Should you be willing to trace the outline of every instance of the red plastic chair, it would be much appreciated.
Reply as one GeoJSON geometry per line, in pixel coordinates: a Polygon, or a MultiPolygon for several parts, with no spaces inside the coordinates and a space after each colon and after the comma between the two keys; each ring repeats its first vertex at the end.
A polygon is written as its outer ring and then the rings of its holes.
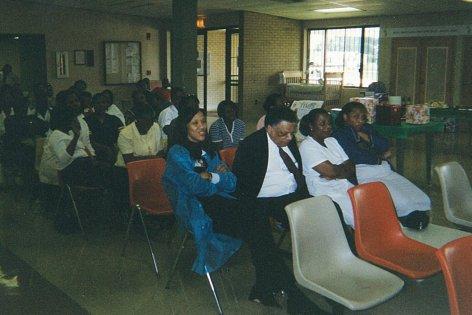
{"type": "Polygon", "coordinates": [[[143,212],[149,215],[160,216],[165,216],[172,215],[173,211],[162,184],[161,179],[164,172],[166,163],[163,158],[157,158],[155,159],[141,160],[128,163],[127,167],[129,179],[129,188],[130,204],[132,211],[128,225],[126,238],[122,253],[124,256],[129,237],[131,223],[133,222],[136,210],[137,210],[144,230],[156,274],[158,276],[158,269],[156,259],[144,220],[143,216],[143,212]]]}
{"type": "Polygon", "coordinates": [[[219,151],[221,159],[227,164],[230,169],[232,168],[233,163],[237,149],[237,147],[228,147],[230,148],[226,148],[219,151]]]}
{"type": "Polygon", "coordinates": [[[356,186],[348,190],[349,195],[353,206],[355,223],[355,241],[356,249],[360,257],[367,261],[400,273],[412,279],[422,279],[437,273],[440,271],[440,265],[435,255],[436,249],[407,237],[403,233],[397,218],[393,202],[387,188],[383,183],[377,182],[373,182],[356,186]]]}
{"type": "Polygon", "coordinates": [[[439,260],[444,276],[448,293],[451,313],[453,315],[468,315],[472,314],[472,273],[469,271],[472,264],[472,236],[468,236],[450,242],[437,250],[436,254],[439,260]]]}

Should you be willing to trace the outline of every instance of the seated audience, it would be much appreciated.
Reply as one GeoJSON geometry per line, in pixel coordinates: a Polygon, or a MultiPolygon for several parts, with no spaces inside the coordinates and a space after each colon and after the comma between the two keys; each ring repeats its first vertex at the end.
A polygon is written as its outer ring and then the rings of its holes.
{"type": "Polygon", "coordinates": [[[92,95],[90,92],[86,91],[82,91],[77,94],[78,95],[81,107],[81,113],[83,114],[84,118],[89,116],[94,113],[93,112],[94,110],[92,104],[92,95]]]}
{"type": "Polygon", "coordinates": [[[102,92],[102,94],[104,94],[107,99],[107,103],[108,107],[106,111],[107,114],[115,116],[121,121],[124,126],[125,122],[125,118],[124,115],[117,105],[114,104],[114,96],[111,90],[107,89],[102,92]]]}
{"type": "Polygon", "coordinates": [[[3,144],[2,165],[4,168],[5,180],[8,185],[13,185],[15,175],[19,173],[27,184],[32,183],[34,171],[35,147],[35,136],[42,136],[47,131],[47,127],[39,123],[37,118],[33,116],[27,116],[28,101],[24,96],[20,96],[12,100],[14,115],[7,116],[4,121],[5,130],[5,134],[3,138],[3,144]]]}
{"type": "MultiPolygon", "coordinates": [[[[195,95],[187,95],[189,96],[184,96],[181,100],[179,104],[180,104],[179,110],[190,109],[198,109],[200,103],[198,99],[195,95]]],[[[168,133],[167,142],[167,151],[176,143],[177,139],[174,139],[177,137],[176,132],[176,128],[178,117],[174,119],[173,119],[171,123],[169,125],[167,129],[168,133]]]]}
{"type": "Polygon", "coordinates": [[[136,120],[122,129],[118,137],[117,143],[119,151],[115,165],[114,172],[114,176],[113,189],[115,193],[115,198],[123,214],[128,208],[129,203],[128,180],[128,176],[126,168],[126,164],[133,161],[159,157],[163,155],[162,133],[158,124],[154,122],[154,112],[146,103],[141,106],[136,106],[134,109],[136,120]]]}
{"type": "Polygon", "coordinates": [[[74,82],[73,86],[70,88],[73,90],[79,95],[87,89],[87,85],[85,81],[81,79],[74,82]]]}
{"type": "MultiPolygon", "coordinates": [[[[263,108],[266,113],[272,108],[277,107],[285,107],[285,99],[282,95],[277,93],[273,93],[273,94],[268,95],[263,104],[263,108]]],[[[256,130],[259,130],[265,127],[265,119],[266,115],[262,115],[264,116],[261,116],[256,126],[256,130]]]]}
{"type": "Polygon", "coordinates": [[[248,226],[247,230],[253,263],[255,267],[256,280],[249,297],[250,300],[267,305],[278,305],[274,297],[278,291],[282,290],[288,295],[287,304],[288,312],[292,314],[325,314],[298,289],[292,272],[285,262],[274,242],[270,220],[271,216],[288,227],[288,220],[284,207],[290,203],[309,197],[303,173],[302,162],[294,136],[297,125],[297,118],[295,113],[286,107],[276,107],[269,110],[265,119],[265,128],[261,129],[250,135],[240,142],[238,148],[232,168],[237,178],[236,194],[246,217],[248,226]]]}
{"type": "Polygon", "coordinates": [[[49,103],[47,92],[47,90],[45,86],[39,86],[35,88],[34,93],[34,100],[36,112],[36,117],[43,121],[48,123],[50,122],[51,110],[49,103]]]}
{"type": "Polygon", "coordinates": [[[355,167],[338,143],[336,139],[330,137],[332,132],[331,119],[330,115],[324,109],[314,109],[302,118],[299,128],[301,133],[306,137],[301,144],[299,148],[304,169],[303,170],[310,195],[315,196],[326,195],[330,197],[341,209],[344,221],[349,226],[354,227],[353,211],[351,202],[346,190],[354,186],[348,179],[355,176],[355,167]]]}
{"type": "Polygon", "coordinates": [[[72,184],[90,186],[104,186],[105,179],[104,175],[105,173],[95,161],[92,153],[93,149],[90,144],[82,141],[81,130],[81,125],[78,120],[76,113],[72,106],[58,106],[53,113],[51,122],[52,132],[48,137],[45,145],[40,168],[43,168],[43,174],[57,176],[57,171],[61,171],[61,176],[65,183],[72,184]]]}
{"type": "Polygon", "coordinates": [[[120,128],[124,126],[123,125],[120,120],[115,116],[107,114],[106,111],[108,107],[108,98],[102,93],[93,95],[92,104],[94,111],[91,115],[85,118],[91,132],[90,139],[92,144],[96,151],[97,160],[112,165],[116,162],[116,156],[117,152],[116,147],[117,140],[120,128]]]}
{"type": "Polygon", "coordinates": [[[389,141],[376,133],[372,125],[366,123],[367,111],[363,104],[356,102],[350,102],[343,106],[342,110],[338,117],[337,122],[339,127],[334,134],[334,136],[349,158],[356,166],[356,175],[358,183],[365,183],[379,181],[386,185],[391,195],[400,221],[404,226],[421,230],[425,228],[430,220],[427,211],[431,209],[431,202],[428,196],[407,179],[392,170],[388,160],[392,154],[389,141]]]}
{"type": "Polygon", "coordinates": [[[144,106],[148,106],[145,96],[143,92],[138,90],[135,90],[132,94],[132,108],[129,109],[124,113],[125,119],[126,126],[132,123],[136,120],[136,116],[135,111],[139,108],[144,106]]]}
{"type": "Polygon", "coordinates": [[[241,243],[238,239],[242,238],[247,233],[243,232],[245,224],[241,223],[245,217],[241,214],[238,202],[231,194],[236,188],[236,178],[221,161],[215,147],[211,143],[207,134],[206,116],[203,109],[189,107],[181,109],[177,121],[176,128],[177,140],[175,145],[169,150],[163,181],[169,196],[175,207],[174,212],[181,222],[195,233],[196,245],[199,249],[198,254],[193,270],[198,273],[212,272],[222,266],[239,248],[241,243]]]}
{"type": "Polygon", "coordinates": [[[210,130],[211,141],[215,143],[219,149],[238,146],[239,141],[244,139],[245,133],[245,124],[242,120],[238,119],[238,110],[236,104],[228,99],[219,103],[217,110],[219,118],[211,125],[210,130]]]}
{"type": "Polygon", "coordinates": [[[158,122],[163,130],[165,135],[167,136],[169,131],[168,130],[169,126],[173,119],[177,118],[181,99],[186,95],[183,89],[178,87],[174,87],[171,91],[171,98],[172,104],[161,112],[158,118],[158,122]]]}
{"type": "Polygon", "coordinates": [[[20,84],[18,76],[17,76],[13,73],[13,69],[11,65],[10,64],[6,64],[2,67],[2,71],[3,75],[1,85],[6,85],[12,87],[19,87],[20,84]]]}
{"type": "Polygon", "coordinates": [[[146,101],[156,113],[157,109],[158,111],[158,100],[156,94],[152,93],[150,90],[150,81],[147,77],[137,82],[136,86],[137,90],[142,91],[146,99],[146,101]]]}

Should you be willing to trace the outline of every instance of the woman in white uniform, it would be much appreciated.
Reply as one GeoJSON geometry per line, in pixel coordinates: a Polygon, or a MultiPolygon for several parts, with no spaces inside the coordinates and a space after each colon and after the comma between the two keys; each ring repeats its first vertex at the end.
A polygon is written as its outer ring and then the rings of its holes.
{"type": "Polygon", "coordinates": [[[332,132],[331,119],[330,115],[323,109],[314,109],[302,118],[300,125],[300,132],[306,137],[299,147],[303,166],[303,172],[305,176],[309,193],[314,196],[325,195],[329,196],[332,200],[338,204],[342,212],[344,222],[349,226],[354,227],[354,223],[352,205],[347,192],[348,189],[354,186],[349,180],[355,173],[354,165],[350,162],[348,157],[335,139],[330,137],[332,132]]]}
{"type": "Polygon", "coordinates": [[[420,230],[424,229],[428,225],[429,221],[428,210],[431,210],[431,202],[428,196],[410,181],[392,170],[388,161],[392,153],[388,140],[376,133],[372,125],[366,123],[366,119],[367,111],[363,104],[356,102],[350,102],[344,105],[337,122],[339,127],[333,135],[346,153],[349,158],[356,166],[356,173],[358,184],[380,181],[387,186],[395,206],[398,217],[403,226],[420,230]]]}

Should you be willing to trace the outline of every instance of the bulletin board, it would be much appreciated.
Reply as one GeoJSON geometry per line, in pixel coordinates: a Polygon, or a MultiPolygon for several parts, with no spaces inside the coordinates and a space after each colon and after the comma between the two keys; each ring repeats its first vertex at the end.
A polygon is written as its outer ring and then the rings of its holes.
{"type": "Polygon", "coordinates": [[[109,85],[130,84],[138,82],[141,78],[141,43],[136,41],[106,41],[104,44],[104,80],[105,85],[109,85]]]}

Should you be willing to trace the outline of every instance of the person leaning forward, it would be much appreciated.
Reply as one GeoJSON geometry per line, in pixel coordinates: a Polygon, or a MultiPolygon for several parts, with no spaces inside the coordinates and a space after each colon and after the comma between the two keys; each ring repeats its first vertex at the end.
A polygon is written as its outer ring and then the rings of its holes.
{"type": "Polygon", "coordinates": [[[243,208],[249,233],[247,240],[250,246],[252,258],[256,273],[256,280],[248,299],[270,306],[278,306],[275,297],[276,293],[283,290],[287,295],[287,311],[291,314],[325,314],[297,288],[293,274],[284,262],[275,244],[272,234],[269,218],[272,217],[288,226],[288,221],[284,208],[287,204],[309,197],[304,177],[302,173],[302,164],[301,159],[294,136],[296,130],[297,120],[296,114],[290,108],[273,108],[268,112],[265,119],[265,128],[258,130],[240,142],[233,166],[233,171],[237,178],[236,194],[243,208]]]}

